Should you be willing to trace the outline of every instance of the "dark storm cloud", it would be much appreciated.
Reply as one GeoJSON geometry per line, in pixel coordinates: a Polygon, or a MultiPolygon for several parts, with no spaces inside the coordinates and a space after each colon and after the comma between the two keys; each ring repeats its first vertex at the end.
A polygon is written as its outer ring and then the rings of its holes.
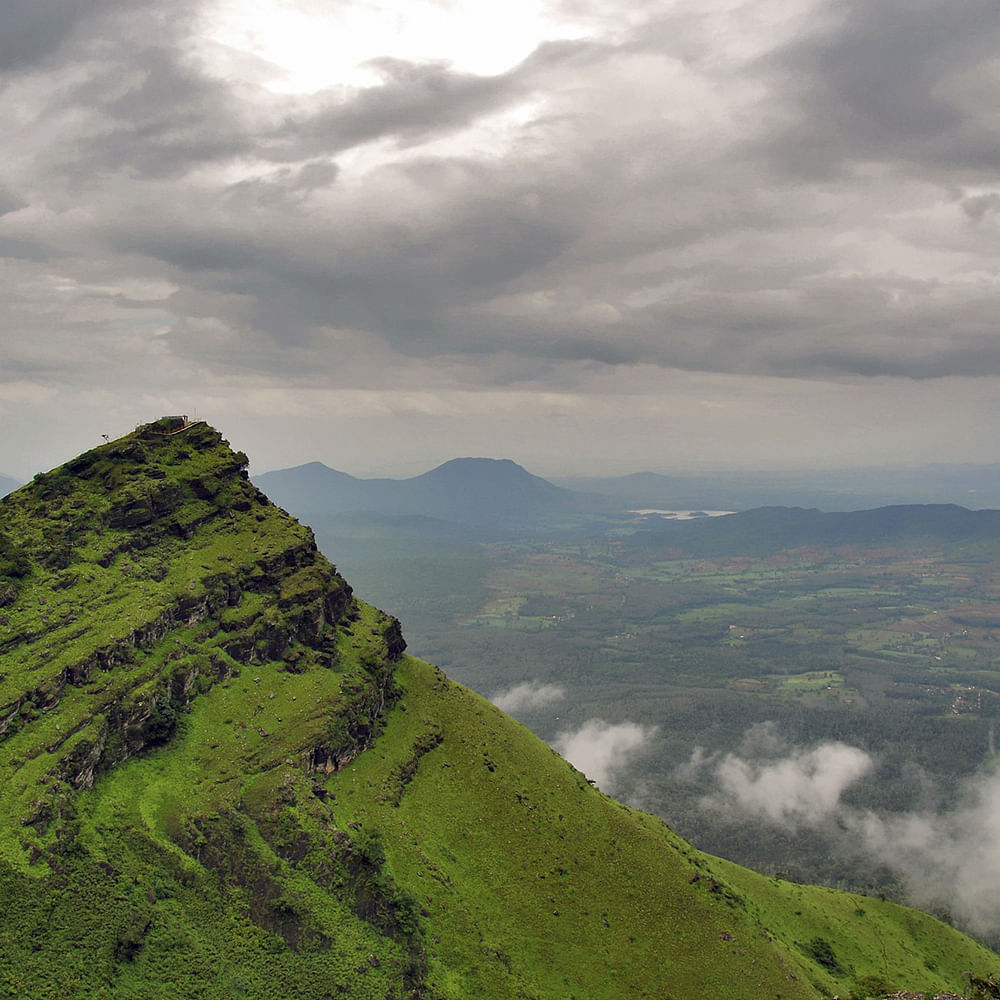
{"type": "Polygon", "coordinates": [[[179,59],[177,51],[147,46],[134,54],[127,65],[116,66],[113,73],[95,83],[91,90],[103,89],[105,94],[125,91],[102,102],[102,121],[99,132],[83,145],[82,165],[105,170],[125,168],[151,178],[179,176],[197,164],[221,162],[252,152],[255,143],[243,107],[223,82],[212,79],[179,59]]]}
{"type": "MultiPolygon", "coordinates": [[[[397,205],[391,216],[342,218],[339,226],[313,228],[302,246],[285,216],[290,201],[269,186],[242,184],[234,186],[214,209],[206,207],[200,228],[156,213],[140,228],[128,212],[106,236],[118,251],[154,258],[168,265],[183,286],[200,288],[203,303],[210,299],[229,322],[266,332],[277,346],[322,341],[324,327],[351,328],[378,335],[406,355],[423,356],[460,351],[489,355],[500,346],[489,341],[498,331],[487,324],[465,326],[455,311],[475,304],[551,261],[573,240],[572,226],[557,216],[547,218],[519,203],[517,190],[503,191],[498,177],[473,165],[451,164],[449,183],[436,177],[443,165],[417,163],[393,169],[397,181],[452,188],[448,211],[416,226],[408,216],[407,206],[397,205]],[[492,196],[482,195],[494,184],[492,196]]],[[[186,351],[205,351],[206,341],[184,337],[175,342],[186,351]]],[[[291,177],[282,194],[297,190],[291,177]]]]}
{"type": "Polygon", "coordinates": [[[795,96],[800,111],[787,148],[775,147],[797,160],[808,141],[832,163],[870,159],[913,162],[948,170],[985,171],[994,177],[1000,145],[1000,135],[995,116],[995,91],[1000,80],[994,64],[1000,41],[1000,18],[993,0],[975,0],[957,5],[928,0],[890,0],[878,3],[855,0],[831,6],[834,25],[775,53],[771,63],[783,73],[786,86],[795,96]]]}
{"type": "Polygon", "coordinates": [[[971,196],[963,198],[961,204],[968,217],[975,222],[981,222],[985,219],[1000,212],[1000,193],[992,192],[987,194],[971,196]]]}
{"type": "Polygon", "coordinates": [[[29,238],[7,237],[0,236],[0,259],[17,259],[38,262],[44,261],[53,256],[51,249],[40,242],[29,238]]]}
{"type": "Polygon", "coordinates": [[[141,227],[129,220],[128,228],[109,235],[111,244],[118,250],[153,257],[177,270],[201,274],[211,283],[221,281],[228,285],[234,283],[235,275],[246,269],[257,268],[263,264],[266,252],[254,247],[248,233],[243,228],[218,229],[210,225],[200,229],[193,226],[171,227],[168,218],[155,218],[154,224],[141,227]]]}
{"type": "MultiPolygon", "coordinates": [[[[484,77],[453,72],[440,65],[416,65],[388,59],[373,62],[383,82],[359,91],[323,92],[305,100],[280,99],[261,91],[241,94],[172,49],[150,47],[136,53],[126,68],[125,93],[102,102],[103,127],[85,147],[85,163],[103,170],[124,166],[150,178],[178,175],[200,165],[250,158],[279,163],[333,155],[372,141],[390,139],[402,145],[416,144],[465,126],[480,115],[499,109],[519,96],[516,76],[484,77]]],[[[122,89],[122,66],[116,67],[90,88],[111,93],[122,89]]]]}
{"type": "MultiPolygon", "coordinates": [[[[192,42],[193,6],[101,5],[92,24],[72,4],[54,7],[40,20],[18,2],[14,22],[26,40],[17,57],[23,143],[10,153],[12,180],[0,192],[0,252],[26,257],[57,252],[86,262],[63,292],[72,308],[99,301],[94,324],[108,323],[113,300],[87,289],[126,278],[172,286],[149,296],[162,316],[155,346],[182,360],[222,367],[234,360],[264,372],[337,372],[342,359],[327,347],[337,335],[405,359],[462,356],[478,367],[482,384],[582,362],[819,378],[1000,373],[996,341],[999,193],[994,178],[997,138],[993,101],[1000,22],[993,4],[978,0],[959,6],[924,3],[821,3],[802,9],[795,32],[770,39],[766,24],[746,48],[725,46],[724,20],[736,13],[642,10],[645,22],[601,40],[548,42],[507,72],[485,77],[440,62],[372,61],[377,83],[293,96],[268,92],[253,79],[229,80],[192,42]],[[520,108],[501,141],[466,137],[520,108]]],[[[19,308],[11,342],[50,329],[50,305],[19,308]]],[[[51,301],[51,291],[39,277],[38,302],[51,301]]]]}
{"type": "Polygon", "coordinates": [[[13,71],[34,65],[54,53],[74,30],[79,20],[88,15],[91,5],[80,0],[5,0],[2,12],[3,27],[0,31],[0,72],[13,71]]]}
{"type": "Polygon", "coordinates": [[[264,138],[265,147],[272,156],[296,159],[321,153],[331,154],[384,137],[391,137],[403,144],[413,144],[466,125],[482,114],[503,106],[518,96],[517,78],[512,74],[490,77],[455,72],[440,64],[417,65],[396,59],[380,59],[367,64],[379,73],[382,82],[345,98],[335,95],[321,95],[317,107],[293,116],[271,135],[264,138]]]}
{"type": "Polygon", "coordinates": [[[15,192],[7,188],[0,180],[0,216],[4,215],[10,212],[15,211],[26,206],[27,202],[15,192]]]}
{"type": "Polygon", "coordinates": [[[198,0],[170,0],[169,5],[152,0],[5,0],[2,11],[2,30],[0,34],[0,73],[29,73],[40,69],[57,71],[102,49],[122,60],[136,47],[141,48],[155,37],[163,44],[185,33],[198,0]]]}
{"type": "Polygon", "coordinates": [[[102,60],[88,81],[67,94],[58,94],[50,109],[63,112],[76,106],[92,118],[79,142],[58,145],[60,168],[67,172],[117,172],[123,169],[148,178],[179,177],[197,167],[240,160],[287,163],[332,156],[367,143],[387,139],[403,147],[429,141],[456,131],[531,94],[537,86],[536,76],[560,64],[579,65],[579,56],[593,47],[581,44],[543,46],[532,60],[508,73],[487,77],[456,71],[441,63],[416,64],[386,57],[368,63],[381,82],[361,89],[335,88],[303,98],[278,97],[252,85],[236,86],[211,74],[204,62],[193,59],[175,35],[183,35],[184,18],[172,19],[166,38],[159,38],[137,18],[130,30],[138,43],[109,54],[103,39],[88,39],[80,48],[102,60]]]}

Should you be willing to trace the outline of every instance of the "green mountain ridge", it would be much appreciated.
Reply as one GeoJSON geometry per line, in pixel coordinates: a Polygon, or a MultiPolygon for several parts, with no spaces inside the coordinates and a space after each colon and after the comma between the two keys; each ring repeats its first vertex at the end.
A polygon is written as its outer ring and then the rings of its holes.
{"type": "Polygon", "coordinates": [[[887,902],[763,877],[698,851],[657,819],[610,800],[527,730],[435,668],[406,654],[398,622],[364,603],[320,553],[310,531],[272,504],[246,479],[246,460],[205,424],[165,418],[44,474],[0,504],[0,996],[41,998],[503,998],[804,998],[874,994],[891,986],[924,991],[959,990],[968,969],[984,978],[1000,969],[998,956],[931,917],[887,902]]]}

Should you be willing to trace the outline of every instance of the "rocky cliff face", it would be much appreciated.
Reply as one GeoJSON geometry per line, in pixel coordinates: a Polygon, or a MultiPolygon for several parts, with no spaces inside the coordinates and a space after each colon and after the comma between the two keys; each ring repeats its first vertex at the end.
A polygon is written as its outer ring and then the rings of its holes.
{"type": "MultiPolygon", "coordinates": [[[[350,586],[317,551],[311,532],[277,509],[246,479],[246,456],[232,452],[218,432],[204,424],[166,417],[121,440],[87,452],[0,502],[0,657],[0,749],[8,763],[34,765],[21,778],[5,783],[0,799],[23,826],[22,847],[33,857],[58,851],[64,838],[46,836],[69,789],[90,789],[97,774],[168,740],[194,698],[265,663],[277,663],[280,672],[339,671],[338,644],[360,617],[350,586]]],[[[367,745],[393,696],[392,665],[405,648],[397,621],[383,616],[366,640],[371,668],[343,699],[347,721],[335,747],[321,726],[301,754],[325,768],[336,768],[367,745]]]]}
{"type": "Polygon", "coordinates": [[[963,970],[994,971],[995,957],[948,927],[891,904],[764,878],[698,852],[659,821],[612,802],[529,732],[431,666],[405,655],[399,623],[356,598],[305,528],[266,500],[245,478],[246,461],[205,424],[167,417],[78,457],[0,501],[0,995],[35,1000],[159,1000],[255,997],[295,1000],[485,1000],[649,997],[804,1000],[861,990],[876,975],[931,990],[960,984],[963,970]]]}

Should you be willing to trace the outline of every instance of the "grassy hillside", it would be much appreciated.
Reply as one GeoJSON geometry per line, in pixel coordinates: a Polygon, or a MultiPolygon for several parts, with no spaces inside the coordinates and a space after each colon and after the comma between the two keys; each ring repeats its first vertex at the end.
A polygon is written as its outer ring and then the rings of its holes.
{"type": "Polygon", "coordinates": [[[701,854],[656,820],[608,799],[524,728],[434,668],[404,655],[397,623],[361,601],[316,550],[310,532],[268,503],[243,476],[244,462],[207,426],[165,419],[51,472],[0,503],[0,925],[0,996],[39,998],[491,998],[812,998],[874,988],[874,976],[914,990],[958,989],[965,969],[984,975],[1000,968],[995,955],[929,917],[878,901],[770,880],[701,854]]]}
{"type": "Polygon", "coordinates": [[[397,675],[405,691],[376,750],[357,759],[329,783],[344,818],[377,832],[398,881],[433,913],[445,915],[455,930],[449,950],[431,963],[432,972],[467,996],[510,996],[534,982],[525,995],[597,997],[651,996],[696,997],[802,997],[848,993],[859,978],[875,977],[928,990],[961,984],[964,969],[997,965],[995,957],[927,916],[889,903],[763,877],[699,852],[655,818],[632,810],[596,792],[581,774],[494,707],[422,662],[406,657],[397,675]],[[407,774],[427,731],[439,731],[442,743],[421,755],[415,776],[400,790],[395,775],[407,774]],[[827,943],[836,959],[832,968],[817,941],[827,943]],[[481,961],[501,949],[492,968],[481,961]]]}

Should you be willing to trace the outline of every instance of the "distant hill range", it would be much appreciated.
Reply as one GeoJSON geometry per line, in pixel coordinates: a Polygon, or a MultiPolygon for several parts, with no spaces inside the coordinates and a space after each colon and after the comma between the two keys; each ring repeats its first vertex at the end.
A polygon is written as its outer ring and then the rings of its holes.
{"type": "Polygon", "coordinates": [[[275,502],[305,521],[337,515],[363,514],[379,518],[426,518],[472,526],[527,527],[541,520],[588,511],[622,507],[622,502],[562,488],[532,474],[513,461],[484,458],[456,458],[425,473],[408,479],[359,479],[316,462],[288,469],[264,473],[253,480],[275,502]]]}
{"type": "Polygon", "coordinates": [[[646,548],[657,543],[693,555],[754,555],[806,546],[885,545],[930,541],[950,543],[1000,540],[1000,510],[971,510],[952,504],[896,505],[869,510],[827,513],[814,509],[767,507],[720,517],[674,522],[657,519],[626,542],[646,548]]]}
{"type": "Polygon", "coordinates": [[[718,483],[715,491],[683,493],[686,480],[647,473],[607,480],[573,480],[587,491],[558,486],[529,472],[513,461],[482,458],[459,458],[409,479],[360,479],[317,462],[259,475],[253,481],[278,504],[316,528],[321,537],[330,525],[351,526],[352,533],[371,529],[412,538],[488,538],[508,534],[582,530],[595,534],[636,528],[635,509],[646,506],[664,509],[738,509],[733,515],[686,520],[651,517],[638,529],[632,544],[645,546],[661,544],[693,554],[752,554],[810,545],[878,544],[927,539],[950,541],[1000,539],[1000,510],[972,510],[956,504],[893,504],[831,512],[797,506],[766,505],[743,511],[718,483]]]}
{"type": "Polygon", "coordinates": [[[4,496],[12,492],[21,485],[18,481],[10,477],[0,475],[0,497],[4,496]]]}
{"type": "Polygon", "coordinates": [[[634,506],[742,510],[775,505],[814,507],[829,511],[860,510],[899,504],[957,503],[972,508],[1000,508],[1000,465],[935,464],[912,468],[869,468],[826,470],[780,471],[725,470],[698,474],[662,474],[643,472],[617,477],[595,478],[560,478],[553,480],[562,487],[620,498],[634,506]]]}
{"type": "MultiPolygon", "coordinates": [[[[816,1000],[835,995],[871,996],[898,982],[924,996],[995,981],[996,954],[928,915],[878,899],[766,877],[697,850],[659,819],[609,799],[537,737],[437,668],[406,654],[399,621],[370,606],[317,550],[313,536],[245,480],[246,459],[207,424],[167,415],[42,475],[0,503],[0,902],[3,914],[0,994],[6,997],[120,1000],[255,997],[277,1000],[451,1000],[679,998],[816,1000]]],[[[503,512],[506,492],[521,484],[524,505],[561,495],[516,467],[485,465],[480,492],[463,500],[503,512]]],[[[467,490],[464,466],[449,464],[410,485],[414,495],[445,506],[448,489],[467,490]]]]}

